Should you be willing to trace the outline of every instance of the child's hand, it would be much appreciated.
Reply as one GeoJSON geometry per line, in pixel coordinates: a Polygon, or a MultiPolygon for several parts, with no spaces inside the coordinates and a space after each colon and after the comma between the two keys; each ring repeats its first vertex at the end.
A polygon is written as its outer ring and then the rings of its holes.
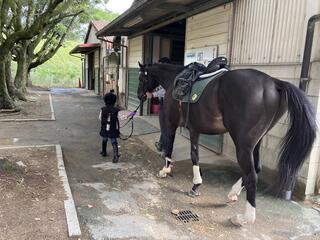
{"type": "Polygon", "coordinates": [[[136,111],[131,112],[128,116],[129,117],[134,117],[136,115],[136,111]]]}
{"type": "Polygon", "coordinates": [[[123,111],[119,111],[118,115],[118,119],[121,121],[126,120],[129,118],[132,118],[138,113],[135,111],[132,112],[127,110],[121,110],[123,111]]]}

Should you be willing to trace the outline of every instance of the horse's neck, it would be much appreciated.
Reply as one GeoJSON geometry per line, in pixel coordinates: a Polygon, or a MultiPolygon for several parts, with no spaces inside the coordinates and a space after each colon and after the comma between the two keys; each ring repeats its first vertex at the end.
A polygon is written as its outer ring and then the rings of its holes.
{"type": "Polygon", "coordinates": [[[168,67],[170,66],[162,65],[163,64],[159,65],[158,66],[156,75],[159,83],[164,89],[168,90],[173,84],[175,78],[177,74],[181,71],[183,67],[179,68],[172,68],[172,66],[168,67]]]}

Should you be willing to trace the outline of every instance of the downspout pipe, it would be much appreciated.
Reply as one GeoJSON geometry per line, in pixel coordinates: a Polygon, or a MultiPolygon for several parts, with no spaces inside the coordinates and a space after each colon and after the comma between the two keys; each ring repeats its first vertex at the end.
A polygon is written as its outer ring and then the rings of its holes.
{"type": "Polygon", "coordinates": [[[303,59],[301,71],[299,87],[301,90],[305,92],[307,88],[307,86],[310,80],[309,74],[310,66],[310,62],[312,49],[314,32],[316,22],[320,21],[320,13],[309,18],[307,29],[305,45],[304,50],[303,59]]]}

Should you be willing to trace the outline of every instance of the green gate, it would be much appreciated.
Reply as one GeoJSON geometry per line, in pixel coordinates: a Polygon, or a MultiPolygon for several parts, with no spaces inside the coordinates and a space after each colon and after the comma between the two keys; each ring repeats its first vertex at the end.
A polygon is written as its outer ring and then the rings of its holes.
{"type": "Polygon", "coordinates": [[[128,108],[129,110],[133,110],[137,108],[139,106],[140,102],[137,96],[137,92],[139,81],[139,69],[137,68],[129,68],[128,71],[128,108]]]}
{"type": "MultiPolygon", "coordinates": [[[[130,110],[134,110],[139,106],[140,102],[137,96],[137,93],[139,81],[139,69],[137,68],[132,68],[128,69],[128,109],[130,110]]],[[[145,115],[149,114],[149,101],[145,101],[143,105],[143,115],[145,115]]]]}

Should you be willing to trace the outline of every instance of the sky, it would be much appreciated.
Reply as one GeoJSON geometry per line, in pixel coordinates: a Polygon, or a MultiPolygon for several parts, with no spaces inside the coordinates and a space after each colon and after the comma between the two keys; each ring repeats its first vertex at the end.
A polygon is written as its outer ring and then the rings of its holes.
{"type": "Polygon", "coordinates": [[[130,7],[133,1],[134,0],[109,0],[109,1],[106,6],[108,10],[109,10],[116,13],[120,14],[122,13],[130,7]]]}

